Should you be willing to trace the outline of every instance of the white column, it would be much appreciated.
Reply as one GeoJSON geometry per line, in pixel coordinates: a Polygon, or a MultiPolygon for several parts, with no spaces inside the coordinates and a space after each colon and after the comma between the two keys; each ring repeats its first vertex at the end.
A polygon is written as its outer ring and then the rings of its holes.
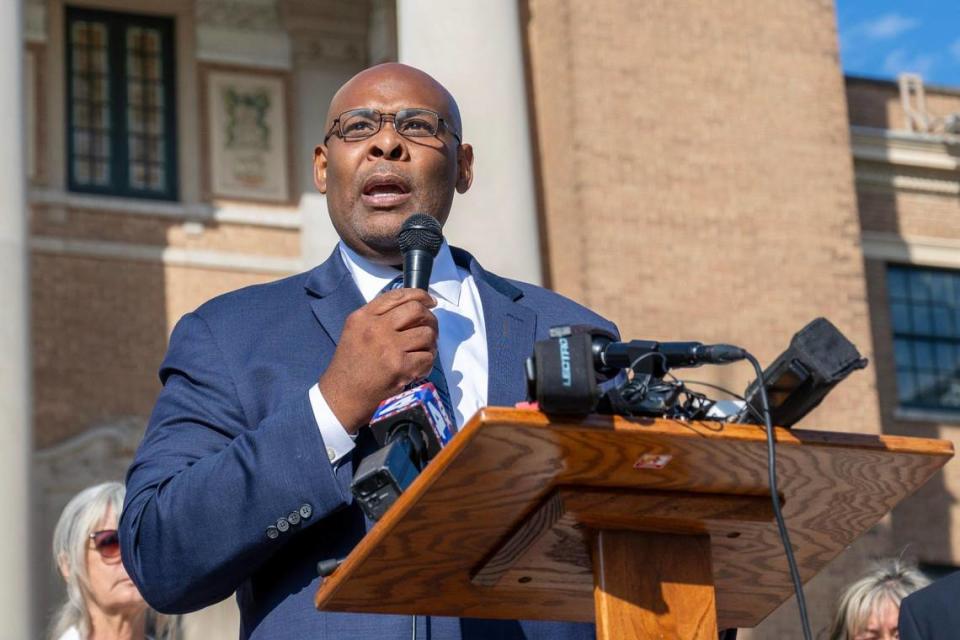
{"type": "Polygon", "coordinates": [[[3,293],[3,302],[0,307],[0,450],[0,509],[4,522],[0,529],[0,607],[0,638],[36,638],[32,625],[34,581],[30,573],[31,545],[30,487],[31,415],[30,389],[31,367],[29,355],[29,307],[30,303],[25,192],[23,34],[22,0],[0,1],[0,42],[5,43],[0,54],[0,85],[7,88],[0,96],[0,189],[0,289],[3,293]]]}
{"type": "Polygon", "coordinates": [[[447,87],[458,101],[464,124],[464,141],[473,145],[475,153],[475,177],[473,187],[464,195],[456,195],[445,233],[450,241],[471,251],[485,267],[497,273],[536,283],[542,282],[538,224],[529,121],[519,16],[516,0],[398,0],[397,9],[399,61],[426,71],[447,87]]]}

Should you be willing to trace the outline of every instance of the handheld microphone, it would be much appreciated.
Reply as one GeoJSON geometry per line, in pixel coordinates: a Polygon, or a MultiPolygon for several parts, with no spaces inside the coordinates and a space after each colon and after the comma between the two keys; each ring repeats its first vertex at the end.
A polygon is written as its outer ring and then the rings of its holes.
{"type": "Polygon", "coordinates": [[[423,213],[415,213],[405,220],[398,235],[398,240],[403,259],[403,288],[416,288],[427,290],[433,265],[433,261],[438,252],[443,241],[442,229],[440,223],[430,215],[423,213]]]}
{"type": "MultiPolygon", "coordinates": [[[[386,399],[379,405],[370,422],[369,427],[380,449],[363,459],[356,471],[351,486],[351,492],[369,519],[377,521],[416,478],[425,466],[453,436],[455,424],[447,413],[434,385],[427,380],[401,393],[386,399]]],[[[441,224],[434,218],[424,213],[416,213],[405,220],[398,235],[398,242],[403,258],[403,288],[428,289],[434,259],[443,243],[441,224]]]]}

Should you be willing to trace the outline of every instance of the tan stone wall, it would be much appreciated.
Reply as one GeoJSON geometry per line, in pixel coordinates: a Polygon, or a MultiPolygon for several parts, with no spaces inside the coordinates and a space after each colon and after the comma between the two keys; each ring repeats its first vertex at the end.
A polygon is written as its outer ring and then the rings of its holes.
{"type": "MultiPolygon", "coordinates": [[[[767,363],[785,347],[794,332],[815,316],[826,315],[869,357],[872,346],[850,152],[844,84],[838,61],[833,3],[810,0],[794,2],[611,1],[600,4],[549,0],[529,0],[527,28],[549,263],[549,280],[556,289],[580,300],[616,321],[625,337],[735,342],[748,348],[767,363]]],[[[876,433],[881,425],[873,369],[852,375],[803,426],[876,433]]],[[[866,541],[833,562],[808,590],[815,629],[825,628],[838,590],[880,544],[866,541]]],[[[753,376],[746,366],[684,372],[684,377],[721,383],[740,393],[753,376]]],[[[799,637],[795,613],[785,605],[758,629],[753,637],[799,637]]],[[[869,540],[885,537],[882,527],[869,540]]]]}

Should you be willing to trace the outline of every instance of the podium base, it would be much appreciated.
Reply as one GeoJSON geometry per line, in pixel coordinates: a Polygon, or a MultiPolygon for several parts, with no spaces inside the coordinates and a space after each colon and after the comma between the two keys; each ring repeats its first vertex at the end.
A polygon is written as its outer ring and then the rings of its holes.
{"type": "Polygon", "coordinates": [[[715,589],[711,564],[710,539],[708,535],[685,535],[639,532],[620,530],[601,530],[596,532],[593,545],[594,587],[595,610],[598,640],[622,640],[656,638],[681,638],[695,640],[716,640],[718,634],[715,589]]]}

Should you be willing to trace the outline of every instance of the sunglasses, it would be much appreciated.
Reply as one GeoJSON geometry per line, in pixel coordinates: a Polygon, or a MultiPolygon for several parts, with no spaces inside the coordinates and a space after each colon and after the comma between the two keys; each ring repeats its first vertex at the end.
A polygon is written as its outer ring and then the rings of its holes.
{"type": "Polygon", "coordinates": [[[120,547],[118,533],[116,529],[110,529],[92,532],[88,537],[93,541],[94,547],[101,555],[104,558],[116,558],[120,553],[120,547]]]}

